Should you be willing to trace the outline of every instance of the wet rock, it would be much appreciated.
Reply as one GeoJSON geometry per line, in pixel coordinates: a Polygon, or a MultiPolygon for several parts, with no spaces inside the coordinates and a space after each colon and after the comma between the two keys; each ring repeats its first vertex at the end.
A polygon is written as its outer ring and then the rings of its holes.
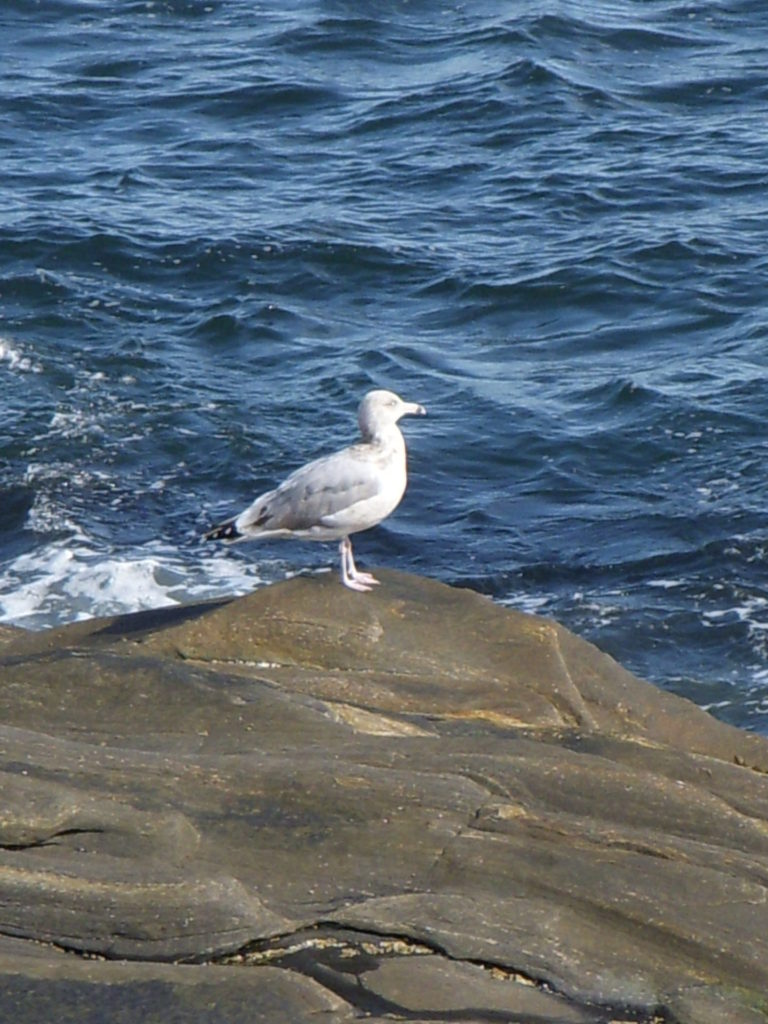
{"type": "MultiPolygon", "coordinates": [[[[186,999],[214,1005],[220,977],[237,979],[215,1020],[238,1021],[237,993],[280,994],[292,1020],[321,1011],[341,1022],[362,1010],[373,1017],[454,1014],[473,1020],[609,1021],[614,1016],[687,1022],[768,1020],[768,741],[718,722],[689,703],[638,680],[605,655],[553,622],[499,608],[478,595],[407,575],[382,572],[383,585],[369,595],[352,594],[331,577],[293,579],[239,599],[76,624],[37,635],[13,631],[0,651],[0,931],[13,945],[0,947],[0,974],[34,980],[28,991],[76,1007],[81,997],[106,1012],[116,988],[143,994],[156,1011],[185,984],[186,999]]],[[[28,999],[16,1020],[36,1020],[28,999]]]]}

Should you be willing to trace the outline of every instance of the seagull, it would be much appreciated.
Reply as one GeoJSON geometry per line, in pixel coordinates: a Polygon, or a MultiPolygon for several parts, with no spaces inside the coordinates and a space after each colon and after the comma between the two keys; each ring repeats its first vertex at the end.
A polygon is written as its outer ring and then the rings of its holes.
{"type": "Polygon", "coordinates": [[[350,535],[373,527],[390,515],[401,501],[407,484],[405,441],[397,423],[405,415],[426,415],[426,410],[420,404],[406,402],[389,390],[372,390],[365,395],[357,412],[362,441],[304,465],[289,476],[276,488],[263,494],[240,514],[216,526],[204,535],[204,540],[220,540],[230,543],[253,539],[290,538],[319,541],[339,541],[341,579],[344,585],[356,591],[370,591],[379,581],[369,573],[358,570],[354,561],[350,535]]]}

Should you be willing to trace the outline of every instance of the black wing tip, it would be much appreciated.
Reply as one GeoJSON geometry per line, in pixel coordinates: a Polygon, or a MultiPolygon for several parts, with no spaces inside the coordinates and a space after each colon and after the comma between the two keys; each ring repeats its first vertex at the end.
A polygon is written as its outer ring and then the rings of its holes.
{"type": "Polygon", "coordinates": [[[237,528],[233,522],[227,522],[215,527],[203,535],[203,540],[208,541],[222,540],[232,542],[244,536],[237,528]]]}

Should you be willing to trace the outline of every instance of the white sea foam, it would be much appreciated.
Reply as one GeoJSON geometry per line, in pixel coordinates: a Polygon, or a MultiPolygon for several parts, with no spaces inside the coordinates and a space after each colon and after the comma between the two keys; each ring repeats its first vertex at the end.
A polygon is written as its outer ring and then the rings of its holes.
{"type": "Polygon", "coordinates": [[[88,486],[96,476],[95,472],[88,474],[71,464],[63,463],[52,465],[30,463],[24,477],[24,483],[34,491],[34,501],[27,515],[26,527],[41,534],[50,533],[70,536],[72,542],[88,545],[88,539],[76,522],[67,515],[57,497],[57,490],[59,482],[64,479],[79,486],[88,486]],[[40,485],[53,484],[48,487],[40,485]]]}
{"type": "Polygon", "coordinates": [[[529,614],[545,614],[547,605],[551,604],[551,599],[547,596],[534,595],[522,593],[515,594],[499,602],[503,605],[513,607],[517,610],[525,612],[529,614]]]}
{"type": "Polygon", "coordinates": [[[731,627],[735,624],[741,624],[746,630],[745,647],[755,660],[748,668],[744,677],[740,681],[741,688],[764,690],[768,681],[768,599],[761,594],[744,597],[740,603],[729,604],[723,607],[708,609],[701,612],[701,621],[703,626],[708,628],[731,627]]]}
{"type": "Polygon", "coordinates": [[[0,363],[6,363],[10,369],[20,372],[27,372],[38,373],[42,372],[42,368],[38,363],[25,353],[23,349],[6,338],[0,337],[0,363]]]}
{"type": "Polygon", "coordinates": [[[262,581],[256,566],[239,559],[208,555],[192,564],[172,548],[155,545],[124,555],[98,551],[84,542],[80,534],[65,542],[52,543],[16,558],[0,575],[0,621],[35,629],[93,617],[131,612],[251,591],[262,581]]]}
{"type": "Polygon", "coordinates": [[[684,586],[683,580],[673,579],[649,579],[646,584],[650,587],[655,587],[665,589],[672,589],[684,586]]]}
{"type": "Polygon", "coordinates": [[[105,432],[104,427],[97,421],[91,409],[84,408],[59,410],[54,413],[49,424],[49,432],[64,438],[82,438],[94,434],[102,436],[105,432]]]}

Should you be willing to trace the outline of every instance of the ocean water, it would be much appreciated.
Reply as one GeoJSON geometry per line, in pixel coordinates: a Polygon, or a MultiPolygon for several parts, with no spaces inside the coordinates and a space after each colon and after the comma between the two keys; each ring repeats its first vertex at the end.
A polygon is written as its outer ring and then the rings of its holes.
{"type": "Polygon", "coordinates": [[[768,732],[768,556],[766,411],[768,407],[768,21],[758,0],[708,2],[423,0],[353,3],[348,0],[5,0],[0,24],[0,620],[35,628],[80,618],[244,591],[294,573],[336,569],[335,547],[281,542],[227,549],[200,544],[200,533],[303,462],[354,439],[356,403],[370,387],[388,387],[429,407],[426,420],[406,421],[411,479],[405,500],[392,519],[354,542],[359,562],[417,572],[486,593],[504,604],[555,617],[641,675],[753,730],[768,732]]]}

